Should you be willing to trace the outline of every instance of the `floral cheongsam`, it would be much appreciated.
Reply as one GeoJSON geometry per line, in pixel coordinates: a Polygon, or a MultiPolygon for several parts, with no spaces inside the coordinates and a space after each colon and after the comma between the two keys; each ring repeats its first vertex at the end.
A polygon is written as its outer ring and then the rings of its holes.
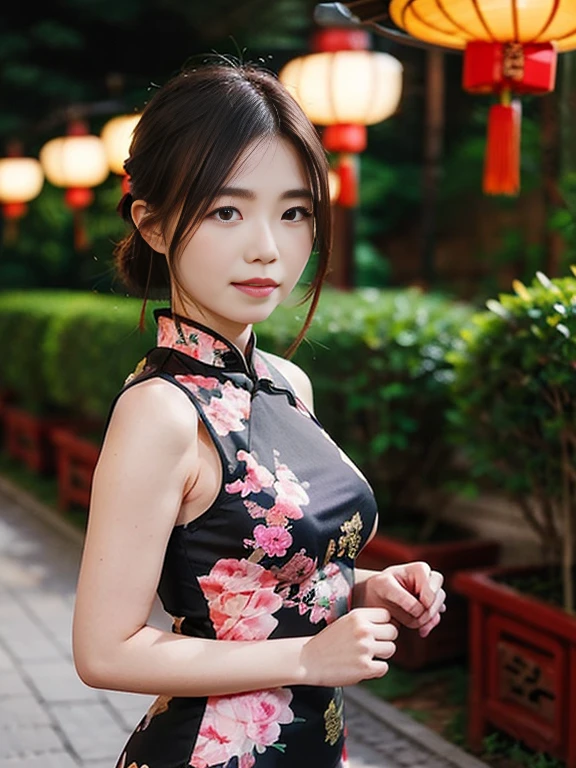
{"type": "MultiPolygon", "coordinates": [[[[173,527],[166,551],[157,593],[173,621],[172,632],[204,638],[241,641],[313,635],[350,610],[355,559],[371,533],[377,514],[374,496],[365,478],[329,437],[280,372],[256,348],[253,332],[244,358],[237,347],[211,329],[162,309],[157,309],[158,346],[152,349],[125,383],[124,389],[156,376],[183,390],[218,448],[224,475],[217,498],[197,520],[173,527]]],[[[299,685],[223,696],[195,697],[159,696],[131,734],[117,762],[116,768],[339,768],[345,765],[343,689],[339,688],[299,685]]]]}

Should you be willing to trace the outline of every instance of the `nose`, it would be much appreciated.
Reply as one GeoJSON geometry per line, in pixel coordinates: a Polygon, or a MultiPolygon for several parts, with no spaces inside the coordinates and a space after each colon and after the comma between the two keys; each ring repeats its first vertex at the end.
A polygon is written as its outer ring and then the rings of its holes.
{"type": "Polygon", "coordinates": [[[246,248],[246,258],[248,262],[259,261],[266,263],[274,261],[279,257],[279,252],[273,230],[269,223],[264,221],[255,222],[251,235],[251,239],[246,248]]]}

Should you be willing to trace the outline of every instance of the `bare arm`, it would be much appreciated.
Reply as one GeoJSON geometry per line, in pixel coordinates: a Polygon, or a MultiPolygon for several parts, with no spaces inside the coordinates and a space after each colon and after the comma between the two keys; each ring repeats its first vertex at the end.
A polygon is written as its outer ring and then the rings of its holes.
{"type": "Polygon", "coordinates": [[[94,478],[89,520],[77,590],[73,627],[73,652],[76,669],[81,679],[89,686],[140,693],[185,696],[218,695],[306,682],[313,684],[301,660],[303,647],[310,638],[293,638],[246,642],[199,639],[166,632],[147,624],[162,568],[166,547],[184,495],[192,491],[198,475],[198,416],[183,392],[164,381],[154,379],[132,387],[120,397],[112,416],[94,478]]]}

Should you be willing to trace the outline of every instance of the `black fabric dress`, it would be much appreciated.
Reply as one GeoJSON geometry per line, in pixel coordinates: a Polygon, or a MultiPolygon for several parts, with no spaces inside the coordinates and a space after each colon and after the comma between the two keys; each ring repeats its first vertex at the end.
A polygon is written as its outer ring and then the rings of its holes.
{"type": "MultiPolygon", "coordinates": [[[[378,513],[371,487],[298,398],[287,380],[257,349],[253,332],[244,357],[233,343],[203,325],[160,309],[155,312],[158,329],[158,346],[152,349],[129,377],[110,410],[125,389],[152,377],[161,377],[186,393],[218,449],[224,472],[216,501],[195,521],[172,528],[157,592],[166,611],[173,617],[172,632],[198,637],[227,640],[263,640],[282,637],[311,636],[350,610],[354,560],[370,535],[378,513]]],[[[129,737],[115,768],[253,768],[341,768],[345,766],[343,689],[300,685],[217,697],[158,697],[129,737]]]]}

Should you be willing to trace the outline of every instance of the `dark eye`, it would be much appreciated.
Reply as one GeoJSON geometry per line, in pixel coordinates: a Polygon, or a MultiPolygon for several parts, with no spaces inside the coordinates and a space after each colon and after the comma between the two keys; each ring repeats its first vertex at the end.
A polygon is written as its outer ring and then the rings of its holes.
{"type": "Polygon", "coordinates": [[[224,222],[230,222],[238,220],[237,218],[234,218],[234,214],[239,212],[236,208],[229,206],[225,206],[227,207],[222,207],[215,210],[210,214],[209,213],[209,218],[214,218],[219,221],[224,222]]]}
{"type": "Polygon", "coordinates": [[[286,211],[283,215],[283,219],[290,221],[301,221],[308,218],[312,215],[312,211],[309,210],[302,206],[298,206],[290,209],[286,211]]]}

